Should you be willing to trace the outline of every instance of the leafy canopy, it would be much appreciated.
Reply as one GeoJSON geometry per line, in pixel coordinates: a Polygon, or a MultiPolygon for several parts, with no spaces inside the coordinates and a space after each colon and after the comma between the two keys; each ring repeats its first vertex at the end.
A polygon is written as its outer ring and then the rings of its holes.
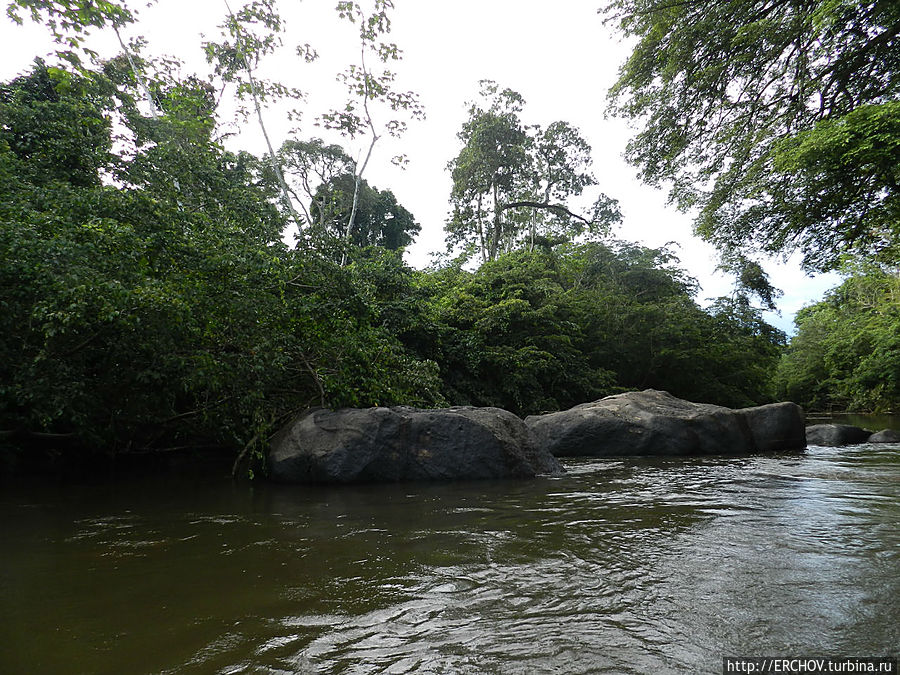
{"type": "Polygon", "coordinates": [[[900,253],[900,5],[892,0],[861,2],[846,0],[612,0],[602,10],[624,33],[639,40],[610,93],[611,111],[637,121],[639,132],[628,146],[628,157],[651,184],[671,182],[671,198],[683,208],[699,208],[696,227],[699,234],[724,248],[786,253],[799,248],[809,269],[833,269],[846,251],[895,261],[900,253]]]}
{"type": "Polygon", "coordinates": [[[0,429],[5,435],[57,434],[110,454],[212,445],[234,449],[259,445],[291,414],[310,405],[437,404],[435,365],[412,358],[382,323],[366,276],[303,250],[289,250],[280,239],[287,219],[277,207],[277,186],[265,162],[246,153],[230,154],[210,139],[215,107],[208,88],[191,77],[178,81],[149,80],[160,101],[159,118],[142,117],[136,105],[134,83],[121,62],[113,60],[104,71],[74,72],[37,63],[32,72],[0,85],[0,353],[0,429]],[[119,137],[114,145],[112,118],[120,121],[119,137]]]}
{"type": "Polygon", "coordinates": [[[481,81],[481,100],[469,104],[469,115],[458,135],[463,145],[459,153],[449,164],[453,182],[451,196],[453,211],[446,228],[448,246],[462,245],[470,253],[478,253],[483,262],[494,260],[501,254],[522,245],[532,249],[538,244],[559,244],[585,232],[602,232],[621,218],[616,201],[600,193],[591,215],[581,215],[570,209],[570,200],[597,183],[590,172],[591,149],[578,130],[565,121],[554,122],[544,129],[537,125],[525,125],[520,117],[525,102],[520,94],[510,89],[501,89],[494,81],[481,81]]]}
{"type": "Polygon", "coordinates": [[[343,243],[349,241],[352,246],[351,257],[367,247],[375,246],[394,251],[410,245],[421,228],[411,213],[397,202],[395,195],[389,190],[383,191],[369,185],[364,179],[360,182],[357,196],[357,210],[351,231],[347,234],[348,216],[353,206],[356,178],[351,174],[343,174],[319,185],[310,206],[310,213],[313,225],[312,230],[320,249],[331,249],[337,252],[335,260],[339,263],[344,256],[343,243]]]}
{"type": "Polygon", "coordinates": [[[848,275],[843,283],[828,293],[824,299],[801,310],[795,320],[798,329],[777,369],[776,382],[779,395],[796,401],[813,410],[844,410],[874,412],[897,410],[900,403],[900,279],[897,269],[874,265],[858,265],[845,271],[848,275]]]}

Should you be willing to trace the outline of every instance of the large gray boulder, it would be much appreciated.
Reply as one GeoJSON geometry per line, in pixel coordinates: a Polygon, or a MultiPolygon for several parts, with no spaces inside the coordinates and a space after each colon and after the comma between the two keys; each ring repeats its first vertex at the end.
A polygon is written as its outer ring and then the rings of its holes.
{"type": "Polygon", "coordinates": [[[806,427],[806,435],[807,443],[811,445],[834,447],[863,443],[867,442],[872,434],[870,430],[863,429],[857,426],[840,424],[817,424],[806,427]]]}
{"type": "Polygon", "coordinates": [[[528,417],[525,421],[535,438],[536,443],[556,456],[640,456],[657,455],[676,456],[744,453],[802,449],[806,446],[802,409],[793,403],[782,403],[739,410],[681,400],[663,391],[647,390],[612,396],[560,412],[528,417]]]}
{"type": "Polygon", "coordinates": [[[740,409],[733,411],[743,417],[748,425],[756,451],[769,452],[804,449],[807,444],[805,429],[805,416],[802,408],[790,401],[740,409]]]}
{"type": "Polygon", "coordinates": [[[409,480],[482,479],[514,477],[523,478],[543,474],[558,474],[564,472],[559,463],[546,449],[535,445],[523,421],[511,413],[501,409],[462,407],[428,410],[405,407],[378,407],[368,409],[310,410],[283,428],[272,441],[268,458],[271,479],[282,482],[319,483],[386,482],[409,480]]]}

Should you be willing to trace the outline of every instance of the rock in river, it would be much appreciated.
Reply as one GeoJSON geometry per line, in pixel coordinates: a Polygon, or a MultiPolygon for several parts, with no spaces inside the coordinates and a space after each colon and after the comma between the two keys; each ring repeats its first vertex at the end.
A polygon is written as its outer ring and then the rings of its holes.
{"type": "Polygon", "coordinates": [[[563,471],[557,460],[544,448],[535,445],[523,421],[513,414],[502,409],[462,407],[428,410],[405,407],[378,407],[366,409],[309,410],[283,428],[273,440],[269,452],[270,476],[275,480],[285,482],[315,483],[388,482],[406,480],[478,479],[534,476],[540,474],[557,474],[563,471]]]}
{"type": "Polygon", "coordinates": [[[895,443],[900,442],[900,432],[888,428],[875,433],[871,431],[857,426],[841,424],[826,423],[813,425],[806,428],[807,442],[813,445],[837,447],[856,444],[869,443],[895,443]]]}
{"type": "Polygon", "coordinates": [[[647,390],[616,395],[559,412],[525,418],[537,444],[557,456],[595,456],[666,455],[677,456],[742,453],[802,449],[806,446],[802,408],[792,403],[780,403],[738,410],[681,400],[663,391],[647,390]]]}
{"type": "Polygon", "coordinates": [[[900,432],[889,429],[884,429],[870,436],[866,441],[870,443],[900,443],[900,432]]]}
{"type": "Polygon", "coordinates": [[[812,445],[835,447],[863,443],[867,442],[872,434],[870,430],[863,429],[859,427],[850,425],[825,423],[806,427],[806,434],[807,442],[812,445]]]}

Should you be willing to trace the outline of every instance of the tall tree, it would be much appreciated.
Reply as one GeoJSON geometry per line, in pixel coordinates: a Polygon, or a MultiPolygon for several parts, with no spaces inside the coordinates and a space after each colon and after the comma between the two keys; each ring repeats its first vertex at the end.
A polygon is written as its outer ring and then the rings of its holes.
{"type": "Polygon", "coordinates": [[[845,251],[897,260],[900,253],[900,4],[891,0],[856,2],[846,0],[610,0],[603,9],[625,34],[638,40],[611,93],[612,111],[640,122],[641,130],[628,146],[628,157],[651,184],[671,183],[671,197],[681,208],[698,208],[697,233],[720,246],[783,253],[800,249],[807,269],[833,269],[845,251]]]}
{"type": "Polygon", "coordinates": [[[510,248],[517,228],[508,227],[503,218],[504,206],[527,193],[532,184],[529,148],[530,139],[519,117],[524,101],[520,94],[509,89],[501,90],[494,82],[482,81],[481,96],[489,99],[487,106],[477,103],[470,104],[469,115],[458,135],[463,144],[461,151],[447,167],[451,169],[453,183],[451,198],[453,213],[447,227],[449,243],[467,243],[479,250],[483,262],[494,260],[504,250],[510,248]]]}
{"type": "MultiPolygon", "coordinates": [[[[393,86],[397,75],[386,66],[392,61],[398,61],[403,54],[396,44],[382,40],[391,30],[390,12],[394,7],[393,0],[374,0],[372,7],[364,7],[364,3],[351,0],[341,0],[336,7],[339,16],[358,28],[359,59],[338,76],[345,84],[350,96],[343,107],[323,114],[319,122],[326,128],[336,130],[349,139],[367,138],[368,144],[354,163],[355,181],[352,206],[348,215],[345,237],[348,252],[358,206],[362,179],[370,161],[376,144],[384,133],[398,138],[408,128],[405,118],[418,119],[424,118],[424,111],[415,92],[398,90],[393,86]],[[376,122],[375,104],[386,105],[396,116],[384,122],[376,122]],[[373,68],[372,57],[378,65],[373,68]]],[[[394,163],[402,165],[406,159],[401,155],[393,158],[394,163]]],[[[348,261],[345,253],[342,264],[348,261]]]]}
{"type": "Polygon", "coordinates": [[[509,208],[529,207],[532,211],[529,245],[533,249],[538,235],[557,240],[567,240],[588,230],[601,230],[620,219],[617,201],[603,194],[598,196],[588,217],[573,214],[564,206],[570,198],[580,196],[586,188],[597,185],[597,181],[590,172],[592,149],[578,129],[564,121],[555,121],[543,129],[539,126],[532,127],[532,150],[535,190],[538,197],[536,202],[525,201],[520,204],[510,204],[509,208]]]}
{"type": "Polygon", "coordinates": [[[278,154],[281,167],[292,196],[302,209],[309,227],[324,231],[323,219],[328,210],[326,203],[318,203],[317,210],[318,215],[315,219],[311,213],[311,208],[316,208],[317,200],[323,196],[319,189],[321,185],[326,184],[340,177],[353,172],[354,164],[343,148],[335,144],[327,145],[320,139],[316,138],[307,141],[291,139],[283,144],[278,154]]]}
{"type": "Polygon", "coordinates": [[[320,248],[328,248],[329,244],[337,251],[336,263],[354,257],[345,244],[349,243],[354,251],[373,246],[395,251],[411,244],[420,227],[411,213],[397,202],[395,195],[389,190],[382,191],[372,187],[363,179],[358,188],[354,174],[345,174],[331,179],[319,186],[310,205],[310,214],[315,226],[314,234],[318,237],[320,248]],[[356,212],[352,229],[348,236],[346,230],[350,212],[354,205],[354,194],[356,203],[356,212]]]}
{"type": "Polygon", "coordinates": [[[480,83],[481,101],[469,104],[469,116],[458,135],[464,146],[449,164],[453,182],[451,197],[453,212],[446,227],[449,245],[463,244],[480,255],[483,262],[494,260],[502,253],[524,243],[533,249],[538,240],[544,243],[559,243],[587,230],[602,229],[620,218],[616,202],[605,195],[600,195],[591,214],[587,216],[571,211],[568,201],[596,182],[589,170],[591,149],[578,130],[565,121],[554,122],[545,129],[525,125],[519,117],[525,102],[520,94],[510,89],[501,90],[495,82],[485,80],[480,83]]]}
{"type": "MultiPolygon", "coordinates": [[[[221,26],[227,35],[222,42],[207,41],[204,45],[208,62],[214,64],[215,72],[224,84],[234,84],[237,100],[243,100],[249,96],[252,101],[257,120],[265,141],[272,170],[281,189],[282,202],[298,227],[302,222],[295,209],[269,134],[263,115],[263,107],[267,100],[282,98],[300,99],[302,93],[279,82],[264,81],[255,73],[262,58],[274,52],[281,43],[280,35],[284,29],[282,17],[275,9],[275,0],[253,0],[242,7],[235,14],[228,1],[224,0],[228,20],[221,26]]],[[[298,50],[298,54],[310,61],[316,58],[316,52],[307,46],[298,50]]]]}

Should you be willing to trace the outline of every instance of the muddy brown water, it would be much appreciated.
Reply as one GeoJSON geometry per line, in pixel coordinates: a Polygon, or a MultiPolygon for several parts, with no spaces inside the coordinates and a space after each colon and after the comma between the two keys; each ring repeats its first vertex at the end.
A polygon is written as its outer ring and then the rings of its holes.
{"type": "Polygon", "coordinates": [[[235,484],[228,481],[158,478],[88,486],[5,487],[0,498],[0,673],[360,673],[721,673],[723,655],[898,655],[900,641],[900,445],[866,445],[845,448],[810,447],[804,454],[688,459],[567,460],[568,475],[551,479],[321,488],[235,484]]]}

